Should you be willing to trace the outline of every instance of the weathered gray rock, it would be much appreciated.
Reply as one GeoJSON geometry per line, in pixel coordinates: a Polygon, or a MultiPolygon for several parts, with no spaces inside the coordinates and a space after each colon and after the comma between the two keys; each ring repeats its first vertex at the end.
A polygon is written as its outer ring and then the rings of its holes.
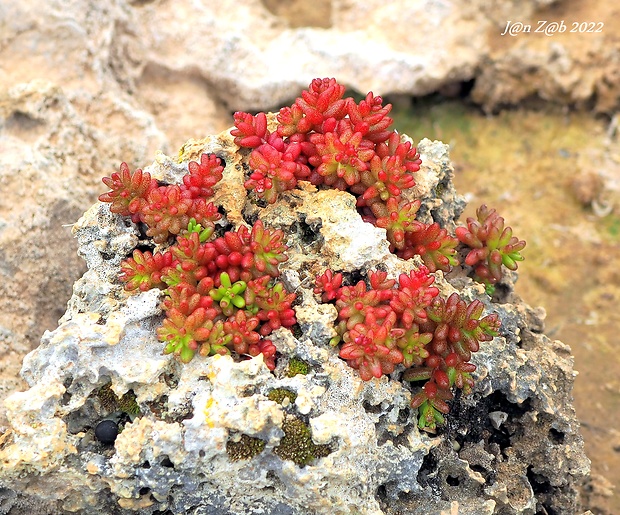
{"type": "MultiPolygon", "coordinates": [[[[379,267],[394,276],[419,266],[417,260],[402,261],[389,253],[384,231],[362,222],[351,194],[301,184],[299,189],[284,193],[280,202],[262,209],[246,201],[241,164],[248,153],[238,153],[228,133],[184,145],[181,163],[160,153],[148,169],[157,179],[180,180],[188,163],[202,152],[214,152],[227,162],[223,182],[217,186],[214,201],[225,209],[228,221],[236,225],[259,215],[266,225],[282,228],[288,234],[289,260],[281,266],[283,282],[298,294],[299,334],[282,329],[272,335],[280,355],[274,374],[258,358],[237,362],[231,356],[197,357],[185,366],[163,353],[154,331],[161,322],[159,290],[127,294],[117,280],[120,262],[138,242],[137,228],[99,203],[87,211],[73,229],[89,270],[75,284],[73,297],[58,329],[45,333],[40,346],[25,358],[22,374],[30,387],[5,401],[10,427],[0,438],[0,513],[82,513],[265,514],[357,514],[438,513],[455,509],[460,513],[534,513],[541,508],[571,514],[578,506],[577,487],[589,470],[570,397],[574,375],[569,348],[542,335],[543,314],[524,305],[512,292],[513,275],[500,285],[493,302],[458,269],[445,278],[438,272],[437,283],[444,295],[458,290],[464,299],[481,298],[488,310],[500,313],[503,333],[476,355],[478,384],[472,397],[456,399],[446,427],[436,438],[417,430],[415,410],[410,410],[411,389],[397,380],[399,373],[364,383],[328,344],[337,312],[333,306],[319,304],[312,292],[312,278],[327,267],[355,274],[379,267]],[[316,458],[302,467],[280,454],[285,433],[310,434],[316,458]],[[103,419],[120,420],[124,428],[112,447],[94,439],[94,427],[103,419]],[[284,371],[291,358],[301,358],[311,366],[309,374],[287,377],[284,371]],[[280,404],[268,398],[278,388],[296,394],[280,404]]],[[[419,146],[424,162],[416,178],[423,205],[419,215],[451,226],[464,205],[454,190],[446,144],[424,140],[419,146]]]]}

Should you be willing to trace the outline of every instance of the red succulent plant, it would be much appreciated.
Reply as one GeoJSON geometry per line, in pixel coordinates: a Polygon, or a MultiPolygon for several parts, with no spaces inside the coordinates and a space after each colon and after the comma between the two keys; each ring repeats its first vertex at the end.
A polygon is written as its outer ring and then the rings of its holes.
{"type": "Polygon", "coordinates": [[[520,240],[512,235],[511,227],[505,227],[504,220],[494,209],[490,209],[485,205],[481,205],[476,212],[477,218],[467,217],[467,227],[456,227],[456,236],[461,242],[471,249],[465,259],[465,264],[474,267],[475,279],[488,285],[493,285],[502,278],[502,265],[511,270],[517,270],[517,263],[525,258],[519,253],[526,245],[525,241],[520,240]]]}
{"type": "MultiPolygon", "coordinates": [[[[164,353],[172,353],[184,362],[190,361],[196,353],[203,355],[234,353],[252,356],[263,354],[266,365],[271,369],[275,368],[276,349],[272,342],[263,338],[279,327],[290,327],[297,322],[291,305],[296,295],[285,291],[282,285],[272,280],[279,275],[278,265],[287,259],[282,230],[269,230],[258,220],[250,230],[244,226],[213,239],[215,223],[221,216],[213,203],[207,201],[214,193],[214,186],[222,179],[223,171],[219,157],[204,153],[199,162],[191,162],[181,184],[158,184],[148,173],[138,170],[132,174],[126,164],[121,165],[121,170],[103,181],[113,190],[100,196],[100,201],[111,203],[111,211],[146,225],[146,234],[157,244],[168,243],[171,236],[176,238],[174,243],[162,252],[135,250],[130,258],[122,261],[120,278],[127,290],[159,288],[164,292],[163,307],[166,317],[157,332],[159,339],[165,343],[164,353]]],[[[262,138],[269,138],[263,116],[254,118],[238,117],[245,132],[239,135],[245,144],[263,144],[262,138]]]]}
{"type": "Polygon", "coordinates": [[[422,390],[412,398],[412,406],[419,409],[419,427],[433,432],[443,421],[443,415],[449,411],[447,401],[452,398],[452,388],[460,388],[467,394],[473,385],[472,373],[476,368],[470,361],[472,353],[478,351],[480,342],[488,341],[499,334],[499,317],[495,314],[483,315],[484,306],[477,300],[467,303],[455,292],[446,301],[441,297],[428,268],[422,267],[407,274],[401,274],[397,281],[387,278],[386,272],[369,272],[368,283],[360,281],[354,286],[342,286],[342,275],[327,270],[317,278],[314,293],[322,296],[323,301],[335,301],[340,322],[337,326],[338,337],[331,340],[334,345],[342,344],[338,355],[359,371],[362,380],[370,380],[395,371],[398,364],[405,369],[403,379],[410,381],[427,381],[422,390]]]}
{"type": "MultiPolygon", "coordinates": [[[[499,316],[485,313],[480,300],[465,302],[456,292],[445,299],[434,284],[437,269],[447,273],[458,264],[456,247],[459,243],[470,248],[464,264],[473,268],[473,277],[490,287],[501,279],[501,266],[515,270],[526,242],[518,240],[493,208],[479,207],[476,219],[468,218],[466,227],[456,228],[456,239],[437,223],[424,223],[416,219],[418,211],[428,215],[421,201],[403,193],[415,186],[415,175],[422,163],[416,147],[392,129],[391,106],[370,91],[360,102],[345,96],[345,87],[333,79],[315,79],[291,106],[282,108],[270,125],[266,114],[234,113],[233,143],[246,149],[248,172],[243,183],[252,198],[275,203],[281,194],[297,187],[300,180],[354,194],[361,219],[385,230],[391,251],[404,261],[418,254],[425,265],[392,279],[383,271],[372,271],[356,284],[346,284],[343,274],[327,270],[317,278],[314,292],[324,302],[333,302],[338,313],[336,335],[329,343],[340,346],[337,353],[367,381],[402,371],[402,380],[425,383],[413,396],[411,406],[418,409],[418,426],[431,432],[444,421],[455,387],[468,394],[474,385],[472,356],[482,343],[499,335],[499,316]]],[[[239,357],[263,355],[265,364],[273,371],[277,354],[274,342],[266,337],[276,330],[297,324],[293,307],[296,297],[278,281],[280,265],[288,259],[283,231],[266,228],[260,220],[236,230],[215,230],[221,215],[211,199],[224,171],[220,158],[212,154],[202,154],[199,162],[191,162],[180,184],[161,184],[139,169],[132,173],[126,163],[103,182],[111,189],[98,198],[110,204],[110,210],[144,225],[147,236],[164,251],[137,250],[121,263],[120,279],[128,290],[162,289],[165,318],[157,332],[165,351],[188,363],[194,356],[235,353],[239,357]]]]}

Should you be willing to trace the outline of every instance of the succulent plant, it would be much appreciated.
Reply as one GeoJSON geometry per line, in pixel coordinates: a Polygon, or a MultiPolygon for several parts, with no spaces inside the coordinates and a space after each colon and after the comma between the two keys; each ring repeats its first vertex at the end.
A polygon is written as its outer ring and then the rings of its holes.
{"type": "Polygon", "coordinates": [[[264,144],[253,151],[250,156],[249,165],[253,172],[245,183],[245,188],[256,192],[259,198],[263,198],[270,203],[274,203],[281,192],[293,189],[297,183],[296,173],[300,173],[301,164],[296,161],[301,150],[300,145],[290,145],[285,153],[280,151],[269,144],[264,144]]]}
{"type": "Polygon", "coordinates": [[[397,197],[390,197],[387,201],[385,205],[381,205],[380,217],[376,218],[375,225],[387,230],[387,238],[394,248],[402,250],[406,245],[406,233],[413,233],[424,230],[425,225],[415,220],[416,213],[420,206],[420,200],[399,204],[397,197]]]}
{"type": "MultiPolygon", "coordinates": [[[[471,354],[499,334],[499,316],[485,313],[481,300],[467,302],[456,293],[444,298],[435,284],[435,271],[449,272],[459,265],[456,252],[468,246],[464,267],[472,267],[474,278],[491,287],[501,279],[502,267],[515,270],[526,242],[518,240],[493,208],[479,207],[476,219],[468,218],[466,227],[457,227],[455,238],[436,222],[428,224],[415,219],[424,200],[410,197],[421,162],[417,148],[391,128],[390,105],[371,92],[359,102],[345,95],[345,88],[334,79],[315,79],[291,106],[282,108],[269,125],[266,114],[234,113],[233,143],[246,149],[248,170],[244,182],[249,201],[275,203],[282,193],[296,189],[302,180],[321,188],[336,188],[353,194],[361,219],[385,230],[391,252],[404,261],[419,255],[424,265],[391,279],[385,271],[370,271],[365,279],[349,285],[342,274],[326,270],[316,278],[314,293],[337,310],[336,335],[329,342],[365,382],[388,374],[414,384],[411,406],[418,409],[418,427],[432,432],[443,422],[455,389],[470,393],[475,383],[471,354]]],[[[295,293],[288,292],[279,281],[280,266],[288,260],[283,230],[266,228],[261,220],[234,230],[215,229],[221,215],[212,198],[225,168],[214,154],[203,154],[198,162],[191,162],[180,184],[161,184],[139,169],[132,173],[126,163],[103,182],[111,189],[98,198],[110,204],[110,210],[146,226],[147,245],[160,245],[157,251],[137,249],[121,263],[120,279],[127,291],[161,288],[165,318],[157,333],[166,353],[175,355],[184,363],[197,355],[234,354],[240,359],[261,354],[268,369],[275,370],[277,350],[269,334],[295,325],[295,293]]],[[[319,454],[319,446],[312,446],[302,420],[290,419],[278,454],[303,466],[319,454]],[[302,442],[307,451],[292,448],[302,442]],[[296,432],[301,439],[289,439],[296,432]]],[[[249,440],[234,453],[246,459],[263,450],[264,442],[249,440]]],[[[310,365],[294,366],[291,358],[288,374],[307,373],[310,365]]]]}
{"type": "Polygon", "coordinates": [[[234,316],[229,316],[224,323],[224,329],[225,333],[231,335],[232,337],[230,342],[235,352],[240,355],[249,354],[250,347],[258,345],[261,338],[261,335],[255,331],[260,322],[257,317],[248,315],[248,311],[238,310],[234,316]]]}
{"type": "MultiPolygon", "coordinates": [[[[162,289],[164,293],[162,304],[166,317],[156,333],[164,345],[164,354],[174,354],[183,362],[189,362],[197,353],[204,355],[235,353],[240,356],[263,355],[266,365],[271,369],[275,368],[276,349],[272,342],[263,337],[280,327],[290,327],[296,323],[292,304],[296,294],[286,292],[281,284],[272,280],[279,275],[278,265],[287,259],[282,230],[269,230],[258,220],[250,230],[244,226],[213,239],[215,223],[221,216],[213,203],[207,201],[214,193],[213,187],[221,180],[223,171],[219,157],[203,153],[199,162],[190,162],[180,185],[157,184],[148,173],[138,170],[132,174],[124,162],[119,171],[103,181],[112,191],[100,196],[100,201],[111,203],[110,210],[147,225],[146,234],[157,244],[173,243],[164,251],[157,252],[134,250],[132,256],[122,261],[120,279],[126,290],[162,289]],[[247,280],[253,287],[249,291],[247,280]],[[246,297],[251,302],[246,307],[246,297]]],[[[259,127],[264,117],[258,116],[244,123],[257,125],[253,137],[270,137],[259,127]]]]}
{"type": "Polygon", "coordinates": [[[204,197],[213,195],[213,187],[222,177],[223,168],[215,155],[203,154],[200,163],[192,162],[188,164],[188,174],[184,177],[182,185],[161,185],[151,178],[150,174],[139,169],[131,173],[126,163],[121,164],[120,171],[101,180],[112,190],[99,196],[99,201],[111,203],[110,210],[123,216],[130,216],[134,222],[144,222],[147,226],[147,235],[153,238],[154,243],[165,243],[170,235],[177,235],[187,228],[189,221],[193,218],[199,223],[210,226],[221,217],[212,204],[207,204],[204,197]]]}
{"type": "Polygon", "coordinates": [[[457,239],[471,249],[465,259],[465,264],[474,267],[474,275],[475,279],[488,285],[492,285],[498,282],[502,277],[502,265],[511,270],[516,270],[518,262],[524,259],[520,252],[525,247],[526,242],[513,236],[511,227],[505,227],[504,219],[494,209],[490,209],[485,205],[481,205],[476,212],[477,218],[467,217],[467,227],[457,227],[456,232],[457,239]]]}
{"type": "Polygon", "coordinates": [[[363,380],[369,380],[373,377],[379,378],[384,374],[389,374],[393,372],[396,365],[403,361],[403,353],[396,347],[394,324],[396,320],[396,314],[392,311],[380,321],[371,309],[366,315],[364,322],[357,324],[350,330],[346,332],[343,339],[344,343],[340,350],[339,356],[347,361],[350,366],[358,370],[363,380]]]}
{"type": "Polygon", "coordinates": [[[213,327],[213,320],[208,316],[207,311],[203,308],[197,308],[187,315],[175,308],[172,308],[167,311],[167,316],[162,325],[156,332],[160,340],[166,343],[164,350],[165,354],[173,353],[179,357],[182,362],[186,363],[190,361],[203,343],[207,341],[211,334],[213,327]]]}
{"type": "Polygon", "coordinates": [[[234,312],[235,307],[240,309],[245,307],[245,299],[242,293],[247,289],[247,284],[243,281],[238,281],[232,284],[229,276],[226,272],[220,273],[220,286],[217,288],[210,291],[209,294],[213,300],[218,302],[223,314],[226,316],[231,316],[234,312]]]}
{"type": "Polygon", "coordinates": [[[234,141],[239,147],[255,148],[265,143],[269,133],[267,129],[267,119],[265,113],[258,113],[255,117],[248,113],[240,112],[235,112],[233,116],[235,128],[230,133],[235,137],[234,141]]]}
{"type": "Polygon", "coordinates": [[[152,288],[165,288],[165,283],[163,278],[167,270],[172,266],[173,260],[173,255],[168,252],[163,253],[157,252],[154,254],[149,251],[143,252],[137,249],[133,251],[132,257],[125,260],[121,264],[121,274],[119,278],[125,283],[125,289],[129,291],[136,289],[146,291],[152,288]]]}
{"type": "Polygon", "coordinates": [[[213,187],[222,179],[224,169],[219,158],[212,154],[205,154],[201,154],[200,163],[192,161],[188,163],[188,173],[183,178],[183,183],[185,190],[189,192],[191,198],[200,198],[204,199],[212,197],[214,193],[213,187]]]}
{"type": "Polygon", "coordinates": [[[324,183],[338,189],[345,190],[361,181],[361,173],[369,168],[369,162],[375,154],[373,143],[363,139],[362,133],[353,131],[350,124],[343,121],[334,128],[334,132],[328,132],[324,134],[316,133],[309,139],[316,146],[316,151],[320,159],[320,163],[316,168],[317,173],[321,175],[324,183]]]}
{"type": "Polygon", "coordinates": [[[150,174],[139,169],[132,173],[128,166],[124,161],[120,166],[120,171],[114,173],[109,177],[105,177],[101,180],[112,190],[99,196],[99,201],[111,203],[110,210],[123,216],[131,216],[134,221],[138,221],[139,214],[142,210],[148,196],[149,192],[157,187],[157,181],[151,178],[150,174]]]}
{"type": "Polygon", "coordinates": [[[316,278],[316,286],[313,290],[315,294],[321,294],[321,299],[323,302],[327,302],[336,298],[339,296],[340,288],[342,285],[343,278],[342,273],[334,274],[331,270],[327,269],[324,273],[316,278]]]}
{"type": "Polygon", "coordinates": [[[342,119],[346,113],[347,101],[342,98],[345,91],[345,87],[337,83],[335,79],[314,79],[309,86],[301,95],[290,108],[283,108],[278,115],[278,120],[280,124],[278,128],[278,134],[283,137],[289,137],[299,134],[305,134],[312,130],[320,129],[324,121],[330,119],[342,119]]]}
{"type": "Polygon", "coordinates": [[[338,335],[331,343],[340,346],[339,356],[358,371],[362,380],[370,380],[395,371],[398,364],[405,368],[403,379],[411,382],[425,381],[424,388],[413,397],[412,406],[419,409],[419,427],[434,432],[438,424],[443,423],[443,415],[449,412],[448,400],[452,399],[452,388],[458,388],[469,394],[474,383],[471,374],[476,368],[470,361],[472,353],[478,351],[480,342],[491,340],[499,332],[499,320],[496,314],[483,315],[484,307],[478,299],[466,304],[455,292],[447,300],[439,295],[439,290],[433,284],[435,279],[427,267],[399,275],[398,281],[387,278],[386,272],[369,272],[368,283],[360,281],[354,286],[342,285],[342,276],[327,270],[317,278],[315,292],[325,302],[335,301],[339,322],[336,328],[338,335]]]}
{"type": "Polygon", "coordinates": [[[379,143],[384,141],[389,138],[392,132],[388,130],[393,121],[388,115],[392,107],[390,104],[384,106],[382,97],[369,92],[364,99],[357,104],[352,99],[348,99],[347,106],[347,112],[352,123],[355,131],[361,133],[364,138],[375,143],[379,143]]]}
{"type": "Polygon", "coordinates": [[[491,314],[481,318],[485,306],[477,299],[468,304],[460,298],[457,293],[453,293],[447,300],[440,297],[435,298],[427,310],[428,318],[436,323],[433,340],[433,350],[438,354],[443,355],[449,346],[465,361],[470,361],[471,353],[479,351],[479,343],[483,341],[489,341],[498,335],[499,321],[497,314],[491,314]]]}
{"type": "Polygon", "coordinates": [[[408,259],[415,255],[419,255],[428,269],[432,272],[439,270],[449,272],[452,267],[458,264],[456,247],[458,243],[456,239],[448,234],[446,229],[440,227],[438,223],[434,223],[429,225],[425,225],[421,230],[407,233],[403,249],[397,252],[397,255],[403,259],[408,259]]]}

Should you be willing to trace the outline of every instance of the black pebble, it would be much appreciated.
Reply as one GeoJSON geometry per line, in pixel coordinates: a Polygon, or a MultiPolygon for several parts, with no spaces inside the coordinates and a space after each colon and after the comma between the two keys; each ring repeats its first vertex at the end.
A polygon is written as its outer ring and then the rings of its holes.
{"type": "Polygon", "coordinates": [[[111,444],[115,441],[118,434],[118,425],[114,421],[110,420],[103,420],[96,426],[95,431],[95,435],[97,439],[101,442],[105,444],[111,444]]]}

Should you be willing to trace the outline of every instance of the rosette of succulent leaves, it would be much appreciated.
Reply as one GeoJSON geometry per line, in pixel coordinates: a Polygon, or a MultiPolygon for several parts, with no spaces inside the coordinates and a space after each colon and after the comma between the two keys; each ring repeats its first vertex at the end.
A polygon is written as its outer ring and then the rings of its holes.
{"type": "MultiPolygon", "coordinates": [[[[459,265],[458,254],[469,249],[464,264],[474,279],[485,284],[490,294],[502,275],[502,267],[515,270],[526,242],[517,240],[496,211],[483,206],[452,236],[437,223],[426,224],[415,219],[421,200],[405,200],[401,192],[414,186],[421,160],[416,148],[391,128],[390,105],[371,92],[359,102],[345,95],[345,87],[332,79],[315,79],[293,104],[278,111],[276,129],[269,131],[266,114],[235,113],[232,135],[237,146],[249,149],[249,171],[244,184],[251,202],[275,203],[281,193],[296,188],[298,181],[307,181],[320,188],[334,188],[352,193],[363,221],[384,229],[392,252],[404,260],[418,254],[425,265],[396,279],[376,270],[356,284],[344,284],[343,274],[327,270],[316,279],[315,295],[337,307],[336,336],[330,343],[338,348],[339,355],[367,381],[389,373],[420,386],[412,397],[412,407],[418,409],[420,428],[433,432],[443,422],[456,388],[468,394],[475,382],[471,354],[500,333],[498,314],[485,314],[481,301],[464,302],[456,292],[444,299],[433,284],[436,270],[447,272],[459,265]]],[[[111,190],[98,198],[110,204],[110,210],[143,226],[147,241],[122,262],[119,277],[127,291],[163,290],[162,307],[166,316],[157,331],[164,353],[172,353],[185,364],[198,355],[232,354],[242,360],[262,353],[266,365],[274,371],[277,357],[276,347],[268,337],[275,329],[295,327],[295,293],[287,291],[279,280],[279,265],[288,259],[283,230],[266,228],[260,220],[232,231],[215,227],[222,215],[211,199],[224,171],[219,157],[204,153],[198,162],[191,162],[181,184],[162,184],[140,169],[131,172],[126,163],[103,181],[111,190]]]]}

